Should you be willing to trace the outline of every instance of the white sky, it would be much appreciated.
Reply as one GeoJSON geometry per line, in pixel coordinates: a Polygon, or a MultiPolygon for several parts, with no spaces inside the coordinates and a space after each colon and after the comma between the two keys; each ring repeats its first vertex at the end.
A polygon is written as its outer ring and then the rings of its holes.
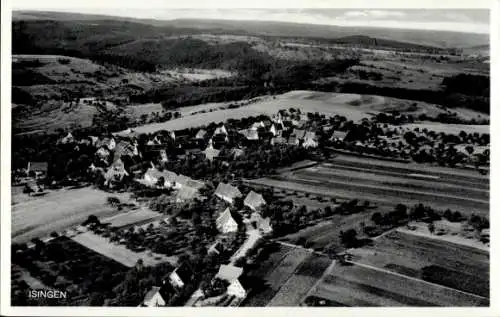
{"type": "MultiPolygon", "coordinates": [[[[123,0],[118,2],[113,0],[103,0],[99,1],[87,0],[83,2],[45,0],[41,1],[13,0],[13,9],[24,10],[44,10],[111,15],[140,18],[149,18],[167,20],[185,18],[221,19],[240,20],[276,21],[345,26],[378,27],[431,30],[439,30],[489,34],[489,9],[407,9],[375,8],[367,9],[363,8],[341,9],[292,9],[298,1],[280,4],[283,9],[253,9],[235,8],[237,3],[229,2],[231,8],[210,1],[198,3],[197,7],[192,5],[193,1],[185,0],[175,4],[196,7],[189,9],[172,8],[172,2],[150,0],[134,1],[123,0]],[[220,9],[203,9],[209,3],[220,9]]],[[[310,4],[325,4],[325,1],[309,0],[310,8],[315,6],[310,4]]],[[[485,3],[480,0],[468,1],[478,6],[485,3]]],[[[421,0],[417,2],[411,0],[410,3],[426,3],[426,0],[421,0]]],[[[261,0],[255,0],[250,3],[261,4],[261,0]]],[[[385,1],[377,1],[372,4],[378,4],[385,1]]],[[[268,0],[271,4],[277,0],[268,0]]],[[[353,1],[354,6],[359,1],[353,1]]]]}

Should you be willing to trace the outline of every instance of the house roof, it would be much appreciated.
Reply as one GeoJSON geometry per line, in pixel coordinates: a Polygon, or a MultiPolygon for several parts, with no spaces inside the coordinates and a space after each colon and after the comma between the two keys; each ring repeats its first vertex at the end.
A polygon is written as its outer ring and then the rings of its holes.
{"type": "Polygon", "coordinates": [[[190,200],[195,198],[199,196],[199,193],[197,189],[188,186],[184,186],[180,188],[177,193],[176,198],[182,200],[190,200]]]}
{"type": "Polygon", "coordinates": [[[116,145],[115,149],[114,150],[114,155],[115,159],[120,157],[123,156],[134,156],[135,154],[134,152],[135,146],[129,142],[125,141],[119,141],[116,145]]]}
{"type": "Polygon", "coordinates": [[[150,176],[158,179],[161,177],[163,177],[165,181],[174,182],[176,181],[178,177],[176,173],[167,170],[163,171],[160,171],[155,168],[150,168],[145,172],[150,176]]]}
{"type": "Polygon", "coordinates": [[[271,139],[271,142],[274,144],[286,144],[287,142],[285,138],[281,137],[275,137],[271,139]]]}
{"type": "Polygon", "coordinates": [[[223,226],[225,224],[229,222],[236,222],[233,217],[229,208],[226,208],[220,215],[216,220],[216,223],[217,227],[223,226]]]}
{"type": "Polygon", "coordinates": [[[223,125],[219,127],[214,131],[214,135],[221,134],[227,135],[228,134],[227,130],[224,125],[223,125]]]}
{"type": "Polygon", "coordinates": [[[241,267],[237,267],[232,265],[231,264],[227,265],[222,264],[219,269],[218,273],[215,277],[229,282],[230,283],[239,278],[243,272],[243,270],[241,267]]]}
{"type": "Polygon", "coordinates": [[[177,177],[176,182],[184,186],[186,186],[191,187],[195,189],[199,189],[203,187],[205,185],[204,182],[196,180],[193,179],[187,176],[180,174],[177,177]]]}
{"type": "Polygon", "coordinates": [[[28,165],[28,170],[33,171],[47,172],[48,168],[48,163],[46,162],[29,162],[28,165]]]}
{"type": "Polygon", "coordinates": [[[256,209],[262,205],[266,204],[265,200],[263,199],[262,195],[257,193],[252,190],[246,197],[244,200],[244,205],[248,206],[248,207],[256,209]]]}
{"type": "Polygon", "coordinates": [[[231,155],[235,158],[236,158],[243,155],[246,152],[243,149],[235,148],[234,147],[231,151],[231,155]]]}
{"type": "Polygon", "coordinates": [[[247,129],[243,129],[245,130],[240,130],[239,133],[243,135],[246,139],[251,140],[259,140],[259,135],[257,131],[258,130],[247,129]]]}
{"type": "Polygon", "coordinates": [[[150,301],[156,294],[160,292],[161,287],[153,286],[146,294],[143,301],[145,303],[150,301]]]}
{"type": "Polygon", "coordinates": [[[233,186],[232,185],[220,182],[214,194],[221,197],[225,197],[231,199],[231,200],[237,197],[241,197],[242,195],[238,188],[233,186]]]}
{"type": "Polygon", "coordinates": [[[306,131],[304,137],[306,139],[315,139],[316,137],[316,133],[313,131],[306,131]]]}
{"type": "Polygon", "coordinates": [[[291,132],[291,136],[295,137],[300,139],[305,137],[306,131],[301,129],[294,129],[292,133],[291,132]]]}
{"type": "Polygon", "coordinates": [[[215,149],[210,145],[203,151],[205,155],[205,156],[208,160],[212,160],[219,155],[220,151],[216,149],[215,149]]]}
{"type": "Polygon", "coordinates": [[[347,132],[335,130],[333,133],[331,138],[336,139],[338,139],[343,140],[347,134],[347,132]]]}
{"type": "Polygon", "coordinates": [[[260,122],[256,122],[252,124],[251,129],[253,130],[257,130],[257,129],[262,127],[263,129],[265,126],[264,124],[261,120],[260,122]]]}
{"type": "Polygon", "coordinates": [[[207,131],[203,129],[200,129],[197,133],[195,137],[195,139],[204,139],[206,136],[207,135],[207,131]]]}

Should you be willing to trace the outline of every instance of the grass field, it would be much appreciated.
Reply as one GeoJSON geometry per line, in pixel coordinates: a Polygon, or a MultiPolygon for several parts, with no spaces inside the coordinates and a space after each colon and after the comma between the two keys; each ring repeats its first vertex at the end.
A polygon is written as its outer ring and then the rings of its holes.
{"type": "Polygon", "coordinates": [[[107,239],[90,232],[86,232],[75,236],[71,239],[88,248],[128,267],[133,267],[140,258],[144,261],[144,265],[153,266],[160,263],[169,262],[175,265],[177,261],[177,257],[169,257],[162,255],[144,251],[142,252],[135,252],[128,249],[123,245],[119,245],[111,243],[107,239]]]}
{"type": "Polygon", "coordinates": [[[101,223],[109,223],[113,227],[122,227],[137,224],[142,224],[146,222],[165,218],[165,216],[157,212],[155,212],[145,208],[140,209],[118,214],[110,217],[101,219],[101,223]]]}
{"type": "Polygon", "coordinates": [[[377,239],[373,246],[366,246],[360,249],[354,249],[350,251],[355,257],[356,262],[373,266],[416,278],[425,279],[422,269],[427,266],[434,265],[444,269],[457,278],[450,282],[433,280],[433,282],[459,289],[486,297],[489,297],[489,252],[474,248],[445,241],[394,231],[377,239]]]}
{"type": "Polygon", "coordinates": [[[297,269],[294,274],[290,277],[286,283],[282,285],[279,291],[267,305],[268,306],[298,306],[310,290],[322,276],[324,272],[332,262],[330,258],[316,254],[310,254],[301,264],[297,269]]]}
{"type": "MultiPolygon", "coordinates": [[[[18,190],[13,192],[12,221],[12,242],[26,242],[35,237],[41,237],[49,234],[53,231],[60,231],[84,221],[90,215],[95,215],[100,218],[112,215],[118,213],[117,209],[106,204],[107,193],[89,187],[77,189],[52,191],[43,196],[35,197],[29,197],[18,190]]],[[[117,194],[118,198],[122,201],[127,201],[129,198],[129,194],[117,194]]]]}
{"type": "Polygon", "coordinates": [[[401,126],[404,128],[412,131],[417,127],[421,130],[425,128],[429,130],[435,131],[437,133],[443,132],[445,133],[458,135],[461,131],[465,131],[467,133],[471,134],[476,132],[480,134],[490,134],[490,125],[477,125],[455,124],[446,124],[431,122],[426,123],[422,122],[423,123],[417,123],[405,124],[401,126]]]}
{"type": "Polygon", "coordinates": [[[304,260],[308,257],[309,252],[302,249],[298,249],[281,245],[278,251],[271,254],[268,259],[259,263],[258,268],[250,272],[248,275],[263,279],[263,289],[255,292],[251,292],[243,304],[243,306],[261,307],[267,305],[270,301],[278,292],[283,284],[285,284],[304,260]]]}
{"type": "Polygon", "coordinates": [[[471,170],[463,170],[435,167],[420,164],[402,163],[370,159],[344,155],[340,155],[325,163],[314,167],[302,169],[289,173],[284,173],[280,176],[249,181],[255,184],[270,186],[296,191],[301,191],[338,198],[367,200],[384,205],[394,205],[401,203],[411,206],[418,203],[422,203],[438,209],[445,209],[458,210],[467,215],[474,213],[489,217],[489,178],[471,170]]]}
{"type": "Polygon", "coordinates": [[[464,293],[456,290],[425,282],[421,280],[409,278],[403,275],[395,274],[383,270],[357,265],[336,265],[331,274],[324,278],[311,295],[334,301],[346,306],[487,306],[489,301],[485,298],[464,293]]]}

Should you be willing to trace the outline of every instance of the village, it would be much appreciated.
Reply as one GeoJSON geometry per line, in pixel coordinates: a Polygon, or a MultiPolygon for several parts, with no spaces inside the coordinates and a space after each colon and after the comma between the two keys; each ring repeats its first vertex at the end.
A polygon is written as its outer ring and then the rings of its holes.
{"type": "MultiPolygon", "coordinates": [[[[111,244],[125,254],[136,254],[130,259],[120,259],[132,267],[168,262],[175,268],[156,285],[151,285],[141,302],[141,306],[168,306],[172,305],[205,306],[209,305],[236,306],[242,302],[254,285],[245,275],[244,267],[251,259],[251,255],[265,237],[279,236],[297,229],[298,222],[302,228],[326,216],[328,208],[319,213],[300,209],[300,205],[292,204],[292,209],[298,210],[307,217],[286,226],[266,207],[277,198],[274,193],[259,187],[252,188],[244,180],[276,174],[276,168],[287,167],[296,163],[321,161],[337,153],[349,152],[353,154],[413,161],[464,167],[486,165],[489,156],[479,149],[488,147],[489,137],[485,135],[461,133],[456,135],[417,129],[410,131],[397,124],[407,123],[407,118],[396,115],[377,116],[355,123],[337,115],[330,117],[316,113],[301,113],[299,109],[290,108],[270,117],[263,115],[207,125],[199,128],[139,134],[130,128],[120,132],[97,136],[71,131],[60,137],[54,145],[67,155],[64,169],[59,168],[56,162],[29,162],[26,170],[12,171],[17,183],[25,182],[24,193],[28,195],[43,195],[46,190],[82,183],[89,183],[108,193],[133,193],[132,203],[125,203],[111,195],[107,202],[122,213],[104,220],[92,215],[82,224],[56,232],[42,240],[46,243],[63,235],[104,255],[112,252],[96,244],[111,244]],[[202,271],[196,269],[208,254],[212,265],[202,271]],[[120,215],[129,215],[138,213],[138,218],[120,223],[120,215]],[[456,144],[466,144],[462,152],[455,149],[456,144]]],[[[33,248],[41,240],[37,238],[28,243],[28,248],[33,248]]],[[[341,208],[359,208],[347,205],[341,208]]]]}

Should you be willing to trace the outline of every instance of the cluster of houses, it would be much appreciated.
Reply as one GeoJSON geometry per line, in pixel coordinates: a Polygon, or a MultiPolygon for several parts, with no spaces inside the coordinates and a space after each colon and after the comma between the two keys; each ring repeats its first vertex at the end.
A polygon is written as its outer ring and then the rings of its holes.
{"type": "MultiPolygon", "coordinates": [[[[192,268],[186,263],[182,263],[173,271],[169,275],[164,281],[163,285],[153,287],[146,295],[141,306],[153,307],[165,305],[167,296],[183,289],[187,283],[191,281],[193,274],[192,268]]],[[[229,184],[220,182],[214,194],[214,195],[229,205],[226,209],[219,214],[216,220],[216,225],[221,234],[225,234],[237,231],[239,225],[231,209],[237,198],[242,198],[242,194],[238,188],[229,184]]],[[[246,196],[243,201],[244,206],[251,212],[239,211],[247,228],[253,226],[253,230],[257,230],[262,234],[266,234],[272,232],[269,218],[263,218],[260,213],[261,209],[266,203],[261,194],[251,191],[246,196]]],[[[234,261],[229,264],[222,264],[219,269],[213,280],[218,279],[225,281],[228,284],[225,295],[241,300],[247,296],[249,289],[246,282],[241,277],[243,273],[243,268],[233,265],[234,261]]],[[[216,241],[208,250],[208,254],[218,256],[222,251],[222,247],[220,241],[216,241]]],[[[203,290],[198,289],[192,296],[196,298],[204,298],[203,290]]],[[[174,186],[175,180],[169,184],[174,186]]]]}

